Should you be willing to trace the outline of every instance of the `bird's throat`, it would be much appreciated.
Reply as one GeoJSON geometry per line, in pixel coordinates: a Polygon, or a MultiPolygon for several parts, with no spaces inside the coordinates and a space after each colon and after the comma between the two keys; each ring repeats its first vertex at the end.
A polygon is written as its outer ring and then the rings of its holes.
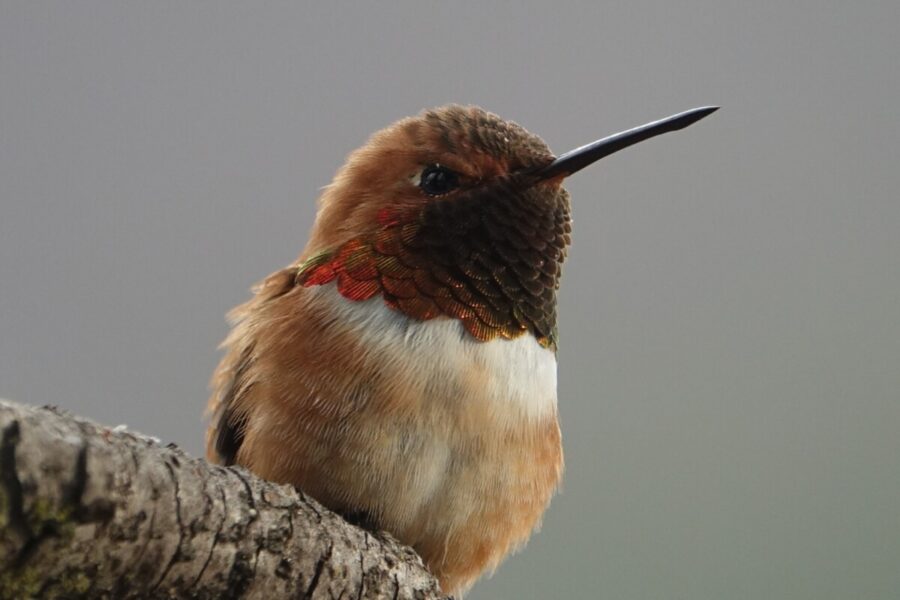
{"type": "Polygon", "coordinates": [[[396,215],[383,210],[377,229],[371,234],[355,238],[335,248],[317,253],[300,264],[296,282],[307,287],[336,282],[341,295],[352,300],[365,300],[380,294],[388,306],[416,320],[429,320],[443,315],[460,320],[475,339],[486,341],[500,337],[511,339],[530,332],[544,346],[556,349],[556,296],[571,229],[567,194],[560,188],[549,199],[546,190],[520,189],[501,183],[476,194],[432,201],[416,213],[396,215]]]}

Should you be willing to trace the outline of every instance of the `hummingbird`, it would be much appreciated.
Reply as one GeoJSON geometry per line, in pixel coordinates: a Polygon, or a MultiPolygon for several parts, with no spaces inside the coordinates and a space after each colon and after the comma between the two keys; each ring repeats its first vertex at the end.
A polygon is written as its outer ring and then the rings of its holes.
{"type": "Polygon", "coordinates": [[[555,157],[543,140],[517,124],[473,106],[448,105],[401,120],[374,134],[365,145],[353,152],[322,193],[309,240],[298,259],[256,285],[253,298],[228,314],[233,327],[222,345],[226,352],[213,376],[207,436],[207,459],[222,465],[241,465],[266,480],[294,485],[333,510],[366,527],[386,531],[416,550],[447,594],[460,595],[507,556],[524,545],[538,525],[562,478],[563,456],[557,406],[557,299],[562,267],[571,239],[570,199],[562,180],[601,158],[656,135],[682,129],[718,109],[705,106],[619,133],[555,157]]]}

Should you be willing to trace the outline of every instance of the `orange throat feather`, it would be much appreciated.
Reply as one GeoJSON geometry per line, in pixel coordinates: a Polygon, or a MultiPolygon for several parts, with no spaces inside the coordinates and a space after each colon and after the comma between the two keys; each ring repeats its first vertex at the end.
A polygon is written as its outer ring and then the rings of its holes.
{"type": "Polygon", "coordinates": [[[306,287],[321,285],[336,280],[340,294],[350,300],[366,300],[380,293],[386,305],[416,320],[429,320],[442,315],[460,320],[472,337],[485,342],[499,337],[511,339],[530,332],[542,346],[557,349],[556,295],[571,230],[568,195],[561,189],[551,204],[542,196],[507,179],[493,184],[487,194],[457,197],[452,200],[436,199],[418,211],[392,212],[384,209],[378,216],[380,229],[367,237],[350,239],[339,246],[315,254],[300,264],[295,282],[306,287]]]}

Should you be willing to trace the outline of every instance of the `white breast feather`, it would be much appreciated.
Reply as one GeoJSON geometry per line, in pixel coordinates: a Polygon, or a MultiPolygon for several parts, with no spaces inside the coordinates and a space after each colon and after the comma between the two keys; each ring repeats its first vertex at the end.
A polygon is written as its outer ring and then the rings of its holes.
{"type": "Polygon", "coordinates": [[[476,370],[486,375],[487,388],[477,395],[483,401],[490,402],[497,415],[508,418],[542,419],[555,413],[557,408],[557,364],[554,352],[541,346],[531,334],[524,334],[512,340],[500,338],[485,342],[474,339],[457,319],[439,317],[428,321],[413,320],[387,307],[379,296],[365,301],[354,301],[343,298],[332,284],[310,288],[311,293],[321,295],[324,303],[338,312],[338,320],[357,334],[368,351],[383,356],[392,356],[395,366],[407,372],[410,381],[431,376],[452,379],[467,370],[476,370]]]}

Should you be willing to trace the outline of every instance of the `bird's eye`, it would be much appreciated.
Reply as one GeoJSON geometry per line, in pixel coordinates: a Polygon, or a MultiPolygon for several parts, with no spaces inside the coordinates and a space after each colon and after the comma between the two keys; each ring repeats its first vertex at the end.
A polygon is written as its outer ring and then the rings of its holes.
{"type": "Polygon", "coordinates": [[[447,168],[440,165],[428,165],[422,172],[419,181],[419,186],[425,194],[432,196],[440,196],[448,193],[459,187],[459,178],[457,173],[447,168]]]}

